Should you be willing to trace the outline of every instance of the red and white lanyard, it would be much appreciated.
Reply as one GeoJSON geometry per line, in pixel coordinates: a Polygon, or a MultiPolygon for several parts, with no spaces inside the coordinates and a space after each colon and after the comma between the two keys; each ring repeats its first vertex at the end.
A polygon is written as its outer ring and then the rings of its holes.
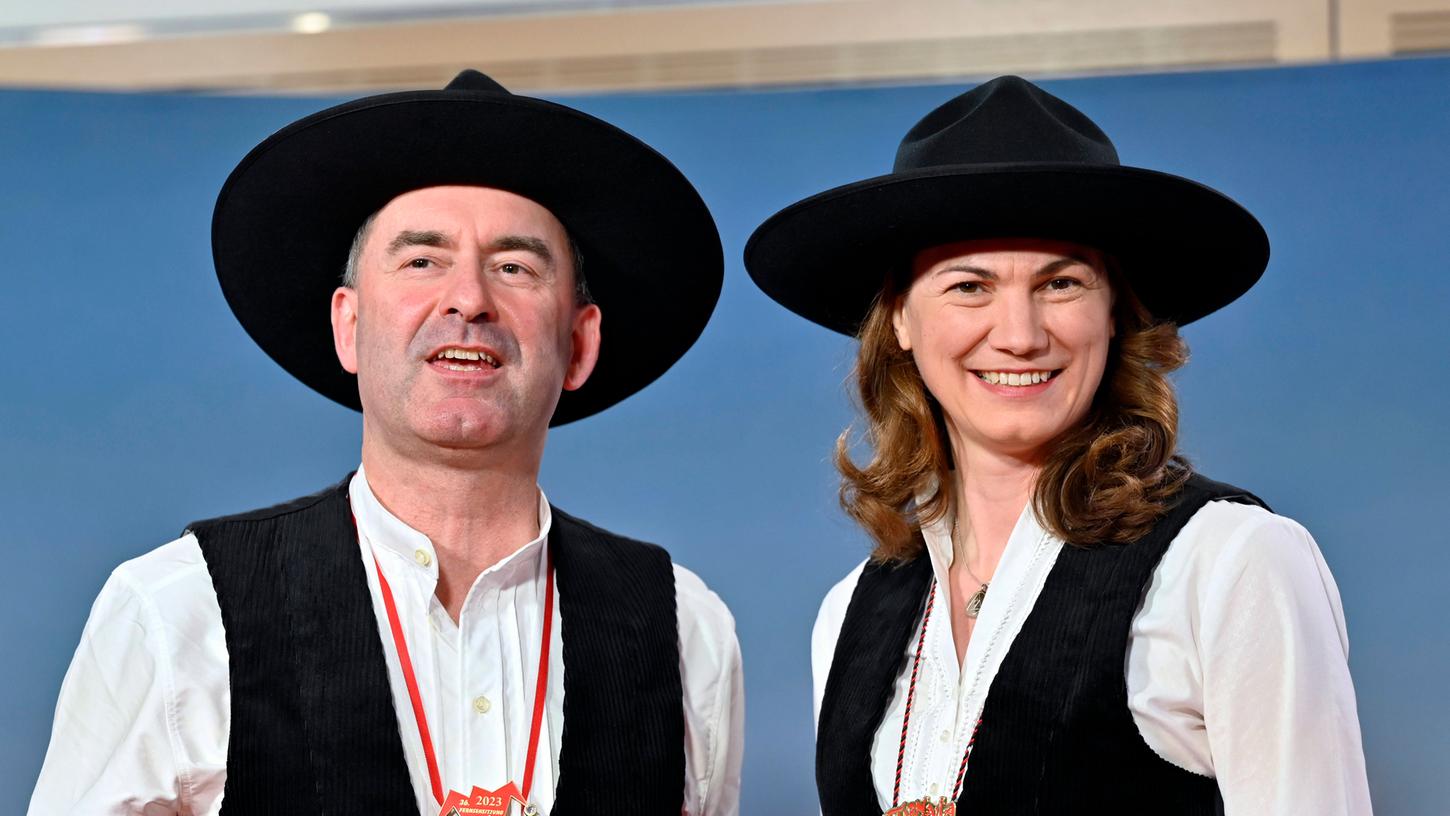
{"type": "MultiPolygon", "coordinates": [[[[433,744],[413,667],[391,589],[374,554],[374,564],[395,647],[398,655],[423,747],[433,794],[440,807],[445,803],[445,796],[433,744]]],[[[551,553],[546,545],[546,582],[541,646],[531,725],[520,792],[524,801],[528,803],[533,779],[535,760],[542,724],[547,685],[554,598],[554,572],[551,553]]]]}
{"type": "MultiPolygon", "coordinates": [[[[920,665],[928,623],[933,609],[937,583],[933,580],[929,593],[913,662],[906,701],[895,773],[891,814],[901,808],[900,793],[909,724],[914,700],[914,693],[919,673],[920,665]]],[[[925,800],[908,804],[907,808],[915,804],[918,808],[908,811],[914,813],[955,813],[954,804],[959,797],[968,763],[981,722],[979,717],[970,736],[959,767],[950,799],[933,805],[925,800]]],[[[908,812],[904,807],[900,812],[908,812]]]]}

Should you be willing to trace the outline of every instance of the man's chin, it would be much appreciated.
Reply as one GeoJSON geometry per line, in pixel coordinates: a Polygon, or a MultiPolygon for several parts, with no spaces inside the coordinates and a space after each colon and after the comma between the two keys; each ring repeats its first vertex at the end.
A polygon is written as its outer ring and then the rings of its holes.
{"type": "Polygon", "coordinates": [[[547,430],[547,418],[525,417],[496,405],[469,400],[446,400],[437,404],[411,424],[419,440],[445,450],[463,451],[490,448],[535,435],[543,435],[547,430]]]}
{"type": "Polygon", "coordinates": [[[479,448],[488,447],[515,434],[510,433],[511,423],[495,412],[463,411],[436,412],[413,426],[420,441],[443,448],[479,448]]]}

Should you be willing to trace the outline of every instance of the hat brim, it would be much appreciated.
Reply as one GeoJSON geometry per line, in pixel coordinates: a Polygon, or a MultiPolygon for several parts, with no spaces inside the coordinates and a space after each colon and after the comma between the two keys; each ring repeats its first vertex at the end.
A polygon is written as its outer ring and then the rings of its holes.
{"type": "Polygon", "coordinates": [[[490,92],[449,90],[386,94],[343,104],[291,124],[257,146],[234,170],[219,194],[212,225],[213,256],[224,297],[247,332],[272,359],[308,386],[350,408],[361,410],[356,380],[336,361],[329,319],[330,297],[340,281],[352,239],[367,217],[404,192],[439,185],[473,185],[504,189],[540,203],[559,219],[581,250],[588,287],[604,316],[600,359],[584,387],[563,393],[549,424],[556,426],[594,414],[637,392],[663,374],[698,339],[718,300],[723,276],[723,255],[715,222],[693,185],[666,158],[624,131],[579,111],[537,99],[490,92]]]}
{"type": "Polygon", "coordinates": [[[1225,306],[1249,289],[1263,274],[1269,255],[1269,242],[1261,225],[1247,210],[1214,189],[1174,175],[1139,168],[1058,164],[978,164],[938,167],[877,177],[831,189],[783,209],[757,228],[745,248],[745,265],[756,284],[774,300],[802,317],[837,332],[854,336],[889,274],[901,274],[919,249],[958,241],[1001,238],[1041,238],[1068,241],[1099,249],[1115,257],[1135,294],[1156,318],[1184,325],[1225,306]]]}

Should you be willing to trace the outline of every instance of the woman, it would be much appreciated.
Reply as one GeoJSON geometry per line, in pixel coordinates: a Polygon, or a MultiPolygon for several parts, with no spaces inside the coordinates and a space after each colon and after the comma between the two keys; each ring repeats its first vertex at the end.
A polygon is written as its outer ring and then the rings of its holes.
{"type": "Polygon", "coordinates": [[[1109,138],[1082,113],[1024,80],[1003,76],[947,102],[915,125],[901,143],[893,173],[815,195],[773,216],[750,238],[745,263],[760,288],[806,319],[861,339],[856,372],[872,457],[862,466],[851,459],[845,434],[837,444],[844,507],[874,538],[875,551],[825,597],[813,636],[817,721],[817,778],[823,814],[1090,813],[1368,814],[1370,807],[1338,591],[1309,533],[1246,491],[1198,476],[1176,452],[1177,406],[1167,375],[1187,359],[1176,328],[1224,306],[1253,285],[1267,265],[1268,242],[1256,219],[1225,196],[1180,177],[1120,165],[1109,138]]]}

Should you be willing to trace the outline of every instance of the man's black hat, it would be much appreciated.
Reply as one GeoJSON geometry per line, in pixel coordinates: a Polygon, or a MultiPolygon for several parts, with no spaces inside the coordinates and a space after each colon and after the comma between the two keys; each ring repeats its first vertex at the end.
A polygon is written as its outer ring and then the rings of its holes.
{"type": "Polygon", "coordinates": [[[329,318],[330,296],[340,282],[353,237],[367,217],[404,192],[439,185],[472,185],[503,189],[536,201],[557,216],[582,252],[589,289],[604,314],[599,362],[583,388],[563,393],[550,425],[558,425],[599,412],[650,384],[686,352],[702,332],[720,295],[724,259],[716,226],[699,194],[674,165],[647,145],[606,122],[564,106],[511,93],[478,71],[464,71],[443,90],[402,92],[367,97],[324,110],[285,127],[254,148],[231,174],[219,194],[213,218],[212,242],[215,265],[226,300],[245,329],[269,356],[302,382],[343,405],[360,410],[356,380],[336,360],[329,318]]]}
{"type": "Polygon", "coordinates": [[[758,226],[745,248],[745,263],[754,282],[772,298],[800,316],[838,332],[855,335],[888,274],[902,274],[916,251],[937,245],[973,239],[1040,238],[1069,241],[1100,249],[1115,257],[1134,292],[1155,317],[1184,325],[1229,304],[1257,281],[1266,267],[1270,248],[1263,228],[1248,211],[1221,193],[1179,176],[1121,165],[1110,139],[1083,113],[1024,79],[1005,75],[948,100],[917,123],[901,141],[892,173],[828,190],[785,208],[758,226]]]}

